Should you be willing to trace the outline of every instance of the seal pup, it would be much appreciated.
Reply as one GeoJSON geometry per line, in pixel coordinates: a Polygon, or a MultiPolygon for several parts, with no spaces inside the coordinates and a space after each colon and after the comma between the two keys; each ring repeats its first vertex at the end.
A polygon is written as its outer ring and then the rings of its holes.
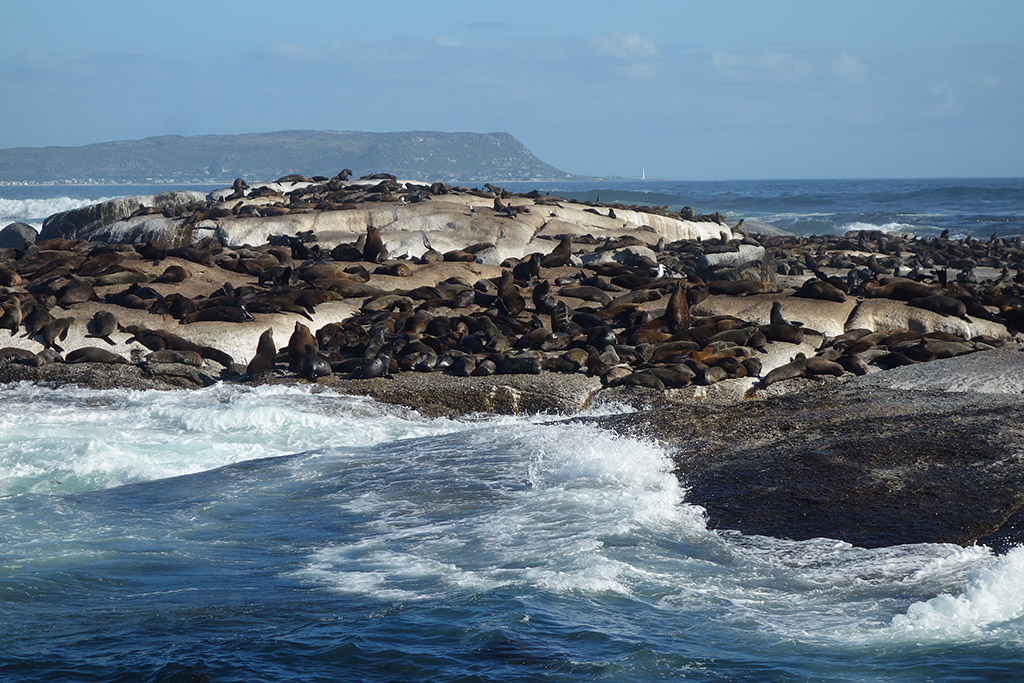
{"type": "Polygon", "coordinates": [[[86,337],[101,339],[112,346],[116,345],[109,335],[118,329],[118,322],[116,316],[108,311],[97,311],[87,325],[87,332],[86,337]]]}

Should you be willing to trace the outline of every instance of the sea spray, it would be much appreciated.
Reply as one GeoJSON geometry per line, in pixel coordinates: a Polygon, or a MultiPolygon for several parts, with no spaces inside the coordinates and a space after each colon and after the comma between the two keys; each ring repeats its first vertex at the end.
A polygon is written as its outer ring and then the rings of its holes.
{"type": "Polygon", "coordinates": [[[94,199],[78,199],[66,196],[60,196],[49,198],[27,199],[13,199],[3,198],[4,188],[0,188],[0,228],[14,222],[22,222],[27,223],[39,230],[46,218],[53,214],[80,208],[96,203],[107,201],[111,197],[101,197],[94,199]]]}
{"type": "Polygon", "coordinates": [[[904,634],[919,640],[943,640],[1000,639],[1009,636],[1019,644],[1024,645],[1022,629],[1024,625],[1024,546],[1012,549],[1005,555],[983,564],[971,573],[963,591],[958,594],[942,594],[928,600],[914,603],[906,613],[893,617],[891,631],[895,634],[904,634]]]}

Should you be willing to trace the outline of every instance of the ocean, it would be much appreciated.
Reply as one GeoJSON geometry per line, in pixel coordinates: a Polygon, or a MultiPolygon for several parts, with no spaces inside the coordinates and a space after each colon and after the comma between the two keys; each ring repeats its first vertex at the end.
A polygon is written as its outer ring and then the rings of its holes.
{"type": "MultiPolygon", "coordinates": [[[[52,389],[24,384],[0,386],[0,676],[2,681],[700,681],[991,681],[1019,679],[1024,668],[1024,548],[997,555],[985,548],[923,543],[866,550],[824,537],[801,542],[709,529],[702,510],[690,503],[665,447],[548,415],[435,419],[373,401],[299,387],[219,385],[187,393],[52,389]]],[[[684,202],[699,210],[785,221],[827,219],[837,232],[872,215],[879,230],[891,223],[983,235],[996,223],[1019,235],[1024,208],[1021,180],[947,181],[943,188],[974,188],[944,200],[932,181],[818,181],[734,184],[729,194],[682,192],[704,184],[639,182],[551,188],[618,202],[639,192],[656,204],[684,202]],[[822,183],[861,187],[830,199],[822,183]],[[893,185],[870,203],[868,187],[887,182],[893,185]]],[[[0,188],[0,206],[24,219],[61,203],[140,193],[137,189],[75,188],[0,188]]]]}

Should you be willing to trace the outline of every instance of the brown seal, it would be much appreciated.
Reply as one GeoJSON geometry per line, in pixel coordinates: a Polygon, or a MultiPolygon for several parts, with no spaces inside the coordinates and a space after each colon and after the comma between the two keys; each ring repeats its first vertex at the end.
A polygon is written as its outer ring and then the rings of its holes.
{"type": "Polygon", "coordinates": [[[291,336],[287,345],[287,351],[289,359],[289,369],[293,372],[298,373],[302,371],[306,355],[309,353],[316,354],[318,347],[317,340],[313,335],[309,328],[300,322],[296,322],[291,336]]]}
{"type": "Polygon", "coordinates": [[[258,379],[271,372],[276,361],[277,349],[273,339],[273,331],[269,328],[263,332],[258,340],[256,354],[249,362],[246,369],[246,375],[252,380],[258,379]]]}
{"type": "Polygon", "coordinates": [[[368,225],[365,244],[363,250],[363,260],[375,263],[380,263],[387,259],[388,255],[388,251],[384,245],[378,227],[368,225]]]}
{"type": "Polygon", "coordinates": [[[677,283],[670,298],[663,317],[669,332],[675,334],[689,328],[690,322],[690,308],[687,299],[686,293],[681,283],[677,283]]]}
{"type": "Polygon", "coordinates": [[[513,276],[511,271],[507,270],[503,270],[498,285],[498,296],[508,313],[513,316],[517,316],[525,310],[526,306],[525,300],[515,285],[513,276]]]}
{"type": "Polygon", "coordinates": [[[39,333],[42,342],[45,348],[51,348],[55,349],[59,352],[63,353],[63,349],[56,343],[57,339],[64,341],[67,337],[69,328],[71,324],[75,322],[74,317],[65,317],[63,318],[54,319],[43,327],[39,333]]]}
{"type": "Polygon", "coordinates": [[[561,239],[559,244],[547,255],[542,258],[540,265],[545,268],[566,266],[570,261],[572,254],[572,235],[564,235],[561,239]]]}
{"type": "Polygon", "coordinates": [[[87,325],[87,332],[86,337],[101,339],[112,346],[116,343],[108,336],[117,330],[118,324],[116,316],[108,311],[97,311],[87,325]]]}
{"type": "Polygon", "coordinates": [[[82,347],[72,351],[65,356],[64,363],[82,363],[87,362],[112,364],[119,363],[128,363],[127,359],[115,353],[96,347],[82,347]]]}

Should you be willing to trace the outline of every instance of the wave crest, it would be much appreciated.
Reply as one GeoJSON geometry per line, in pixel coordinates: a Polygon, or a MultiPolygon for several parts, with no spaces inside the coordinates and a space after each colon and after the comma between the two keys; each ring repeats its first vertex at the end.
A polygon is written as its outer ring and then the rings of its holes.
{"type": "Polygon", "coordinates": [[[971,574],[966,589],[959,595],[941,594],[929,600],[912,604],[905,614],[894,616],[890,630],[911,635],[918,638],[953,639],[976,638],[999,629],[999,625],[1021,620],[1024,616],[1024,547],[1017,547],[995,561],[971,574]]]}
{"type": "Polygon", "coordinates": [[[56,198],[38,199],[14,199],[0,198],[0,227],[13,222],[23,222],[32,225],[38,229],[46,218],[54,214],[84,207],[105,201],[110,198],[90,199],[79,199],[66,196],[54,197],[56,198]]]}

